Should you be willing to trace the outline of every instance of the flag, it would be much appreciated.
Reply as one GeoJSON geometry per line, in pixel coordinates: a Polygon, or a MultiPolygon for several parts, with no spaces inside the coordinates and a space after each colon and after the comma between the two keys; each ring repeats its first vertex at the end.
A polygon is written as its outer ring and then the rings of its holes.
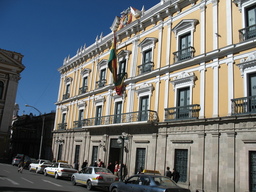
{"type": "Polygon", "coordinates": [[[115,34],[114,32],[114,37],[112,45],[110,52],[110,54],[108,62],[108,67],[111,72],[113,76],[114,84],[117,80],[117,64],[116,49],[116,39],[115,34]]]}
{"type": "Polygon", "coordinates": [[[116,39],[115,34],[114,32],[114,37],[112,45],[110,52],[110,54],[108,62],[108,67],[111,72],[112,73],[115,86],[116,93],[119,95],[122,95],[123,89],[123,84],[125,79],[127,75],[127,73],[124,73],[117,75],[117,64],[116,47],[116,39]]]}

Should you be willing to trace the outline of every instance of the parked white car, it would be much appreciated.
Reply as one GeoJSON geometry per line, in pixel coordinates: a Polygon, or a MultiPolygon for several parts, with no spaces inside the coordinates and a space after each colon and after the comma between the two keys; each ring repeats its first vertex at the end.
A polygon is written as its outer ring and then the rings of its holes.
{"type": "Polygon", "coordinates": [[[51,166],[51,161],[42,159],[37,160],[35,163],[31,163],[29,166],[29,171],[35,171],[37,173],[43,173],[45,168],[46,167],[51,166]]]}
{"type": "Polygon", "coordinates": [[[44,174],[45,176],[50,175],[54,176],[56,179],[60,177],[65,177],[69,178],[73,175],[72,174],[79,172],[77,170],[72,167],[72,165],[66,163],[60,162],[56,163],[53,163],[50,167],[46,167],[44,170],[44,174]]]}

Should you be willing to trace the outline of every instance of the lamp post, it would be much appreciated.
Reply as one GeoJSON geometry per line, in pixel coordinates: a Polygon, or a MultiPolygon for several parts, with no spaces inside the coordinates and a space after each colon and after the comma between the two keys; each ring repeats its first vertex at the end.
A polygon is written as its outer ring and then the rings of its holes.
{"type": "Polygon", "coordinates": [[[40,143],[39,154],[38,159],[41,159],[42,143],[43,141],[44,127],[45,117],[41,115],[43,114],[35,107],[27,104],[24,106],[29,107],[30,107],[34,109],[39,112],[39,113],[42,118],[42,125],[41,136],[40,143]]]}
{"type": "Polygon", "coordinates": [[[128,137],[127,133],[123,132],[122,135],[119,136],[117,142],[119,144],[121,144],[121,160],[120,165],[121,163],[120,168],[120,176],[119,181],[122,181],[123,177],[122,179],[123,175],[123,167],[124,169],[123,165],[123,161],[124,147],[124,143],[126,139],[127,141],[128,137]]]}

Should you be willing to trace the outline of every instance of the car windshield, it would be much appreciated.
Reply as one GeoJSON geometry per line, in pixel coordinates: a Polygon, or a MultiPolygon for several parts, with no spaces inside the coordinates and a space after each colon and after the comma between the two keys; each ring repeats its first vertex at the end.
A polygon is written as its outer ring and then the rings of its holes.
{"type": "Polygon", "coordinates": [[[60,164],[60,167],[65,168],[73,168],[72,165],[66,164],[60,164]]]}
{"type": "Polygon", "coordinates": [[[152,178],[154,181],[156,185],[161,186],[173,187],[177,186],[170,178],[166,177],[152,177],[152,178]]]}
{"type": "Polygon", "coordinates": [[[109,173],[113,173],[111,171],[105,168],[98,167],[100,168],[95,168],[95,170],[94,168],[95,174],[99,174],[103,173],[104,174],[109,173]]]}

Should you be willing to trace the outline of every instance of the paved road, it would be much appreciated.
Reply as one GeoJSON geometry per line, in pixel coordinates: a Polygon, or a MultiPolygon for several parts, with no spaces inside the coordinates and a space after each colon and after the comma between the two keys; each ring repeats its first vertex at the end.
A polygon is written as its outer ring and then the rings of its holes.
{"type": "MultiPolygon", "coordinates": [[[[53,177],[49,176],[45,176],[42,174],[37,174],[34,172],[30,172],[27,170],[23,170],[22,174],[17,172],[17,166],[13,166],[9,164],[1,164],[0,162],[0,192],[55,192],[84,192],[88,191],[85,186],[73,186],[70,180],[66,179],[56,179],[53,177]]],[[[93,191],[96,192],[105,192],[108,190],[101,189],[97,189],[93,191]]]]}

